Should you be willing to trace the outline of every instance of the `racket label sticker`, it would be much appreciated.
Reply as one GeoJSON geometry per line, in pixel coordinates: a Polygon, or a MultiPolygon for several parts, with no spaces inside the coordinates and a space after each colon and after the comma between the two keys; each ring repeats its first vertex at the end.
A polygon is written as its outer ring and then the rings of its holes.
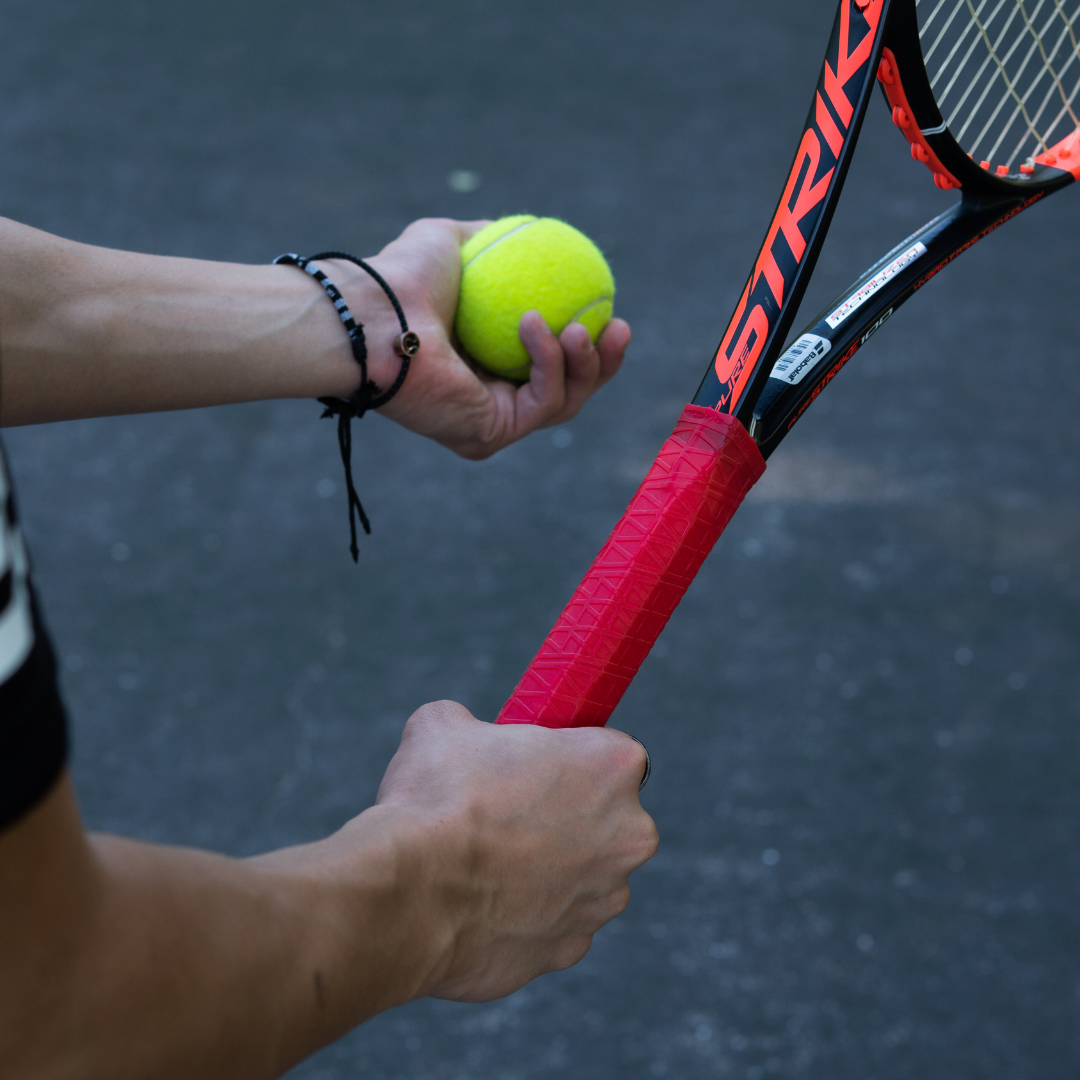
{"type": "Polygon", "coordinates": [[[776,362],[770,374],[770,378],[778,379],[789,385],[797,385],[816,364],[823,357],[830,351],[832,344],[828,339],[814,334],[808,333],[801,336],[776,362]]]}
{"type": "Polygon", "coordinates": [[[830,328],[834,330],[854,312],[908,266],[926,253],[927,247],[921,242],[916,242],[891,263],[870,279],[826,317],[826,321],[830,328]]]}

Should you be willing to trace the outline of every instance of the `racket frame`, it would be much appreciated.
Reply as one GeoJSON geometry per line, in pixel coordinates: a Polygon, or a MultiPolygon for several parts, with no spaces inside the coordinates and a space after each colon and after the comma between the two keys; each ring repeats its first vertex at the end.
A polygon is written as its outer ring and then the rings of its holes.
{"type": "Polygon", "coordinates": [[[971,161],[947,131],[933,97],[923,62],[914,0],[841,0],[813,103],[783,193],[735,313],[696,394],[605,545],[499,715],[497,722],[564,727],[605,724],[717,538],[765,467],[765,459],[825,387],[895,310],[963,251],[1050,192],[1080,177],[1080,129],[1015,174],[1000,175],[971,161]],[[812,334],[820,347],[791,379],[794,363],[776,367],[836,207],[875,84],[879,80],[896,123],[912,143],[912,156],[929,166],[940,188],[962,187],[962,200],[907,239],[867,271],[795,341],[812,334]]]}

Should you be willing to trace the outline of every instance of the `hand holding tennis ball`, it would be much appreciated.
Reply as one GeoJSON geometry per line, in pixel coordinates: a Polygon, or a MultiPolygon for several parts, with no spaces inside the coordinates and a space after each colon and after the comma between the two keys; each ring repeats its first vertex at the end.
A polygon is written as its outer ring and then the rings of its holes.
{"type": "Polygon", "coordinates": [[[457,337],[470,356],[491,373],[518,383],[528,380],[532,362],[519,334],[522,316],[529,310],[537,311],[557,337],[571,322],[584,324],[593,345],[612,318],[615,286],[611,271],[597,246],[579,231],[558,219],[519,215],[499,219],[473,235],[462,247],[462,282],[455,323],[457,337]]]}
{"type": "MultiPolygon", "coordinates": [[[[379,412],[412,431],[434,439],[466,458],[481,459],[538,429],[565,423],[577,414],[588,398],[617,373],[631,338],[631,329],[623,319],[613,318],[594,340],[585,326],[573,322],[556,334],[535,310],[524,318],[514,315],[511,341],[518,347],[523,339],[533,364],[520,384],[489,375],[466,355],[453,330],[460,300],[464,247],[492,224],[487,221],[460,222],[448,219],[424,219],[413,223],[368,262],[392,285],[422,346],[399,393],[379,412]]],[[[379,286],[365,273],[348,262],[331,262],[328,268],[354,313],[362,312],[368,346],[369,375],[380,387],[392,385],[402,363],[391,347],[400,329],[397,317],[379,286]]],[[[330,324],[329,343],[340,351],[340,385],[329,391],[346,398],[355,390],[355,362],[347,349],[341,348],[340,329],[330,324]]],[[[321,295],[312,298],[316,313],[325,300],[321,295]]],[[[321,384],[312,391],[325,394],[328,388],[321,384]]]]}

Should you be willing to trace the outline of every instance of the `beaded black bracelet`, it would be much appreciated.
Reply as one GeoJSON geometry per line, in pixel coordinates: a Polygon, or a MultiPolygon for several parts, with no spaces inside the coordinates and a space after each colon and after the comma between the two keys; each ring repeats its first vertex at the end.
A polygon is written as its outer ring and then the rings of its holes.
{"type": "Polygon", "coordinates": [[[338,440],[345,474],[349,511],[350,535],[350,552],[354,562],[358,562],[359,550],[357,540],[356,520],[358,516],[365,533],[370,535],[371,527],[355,489],[351,461],[351,420],[362,418],[368,410],[378,408],[388,403],[400,389],[408,373],[412,358],[420,349],[419,335],[409,329],[403,309],[392,289],[380,274],[363,260],[345,252],[329,251],[306,257],[291,253],[282,254],[274,260],[274,264],[294,265],[306,272],[320,284],[332,302],[348,334],[353,355],[361,371],[360,385],[351,398],[321,397],[317,399],[324,407],[322,418],[338,417],[338,440]],[[380,285],[396,312],[401,328],[393,343],[394,350],[401,359],[401,366],[396,380],[385,393],[368,375],[366,341],[362,324],[355,319],[338,289],[323,271],[312,265],[317,260],[344,259],[360,267],[380,285]]]}

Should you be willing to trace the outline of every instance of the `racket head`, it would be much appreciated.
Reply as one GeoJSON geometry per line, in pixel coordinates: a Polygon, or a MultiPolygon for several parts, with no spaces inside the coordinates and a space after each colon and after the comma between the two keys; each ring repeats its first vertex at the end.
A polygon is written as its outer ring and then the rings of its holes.
{"type": "Polygon", "coordinates": [[[736,414],[767,458],[809,405],[896,309],[966,249],[1048,194],[1080,178],[1080,136],[1075,99],[1080,98],[1080,0],[842,0],[801,146],[820,146],[815,169],[800,168],[799,154],[744,295],[693,403],[736,414]],[[837,201],[875,81],[884,94],[893,121],[907,138],[912,157],[925,164],[938,188],[960,191],[961,201],[888,252],[782,351],[837,201]],[[825,175],[832,177],[814,212],[790,223],[796,177],[803,190],[823,188],[825,175]],[[855,44],[867,66],[851,66],[842,82],[840,60],[855,44]],[[773,305],[763,282],[770,272],[787,287],[782,303],[775,287],[773,305]],[[841,117],[834,108],[840,90],[852,107],[841,117]],[[806,251],[792,268],[791,238],[806,251]],[[739,383],[726,377],[729,370],[739,370],[739,383]]]}
{"type": "Polygon", "coordinates": [[[1080,38],[1076,25],[1080,15],[1080,0],[892,0],[878,77],[896,124],[910,141],[912,156],[928,166],[938,187],[960,189],[967,201],[1026,200],[1035,191],[1049,192],[1080,177],[1080,38]]]}

